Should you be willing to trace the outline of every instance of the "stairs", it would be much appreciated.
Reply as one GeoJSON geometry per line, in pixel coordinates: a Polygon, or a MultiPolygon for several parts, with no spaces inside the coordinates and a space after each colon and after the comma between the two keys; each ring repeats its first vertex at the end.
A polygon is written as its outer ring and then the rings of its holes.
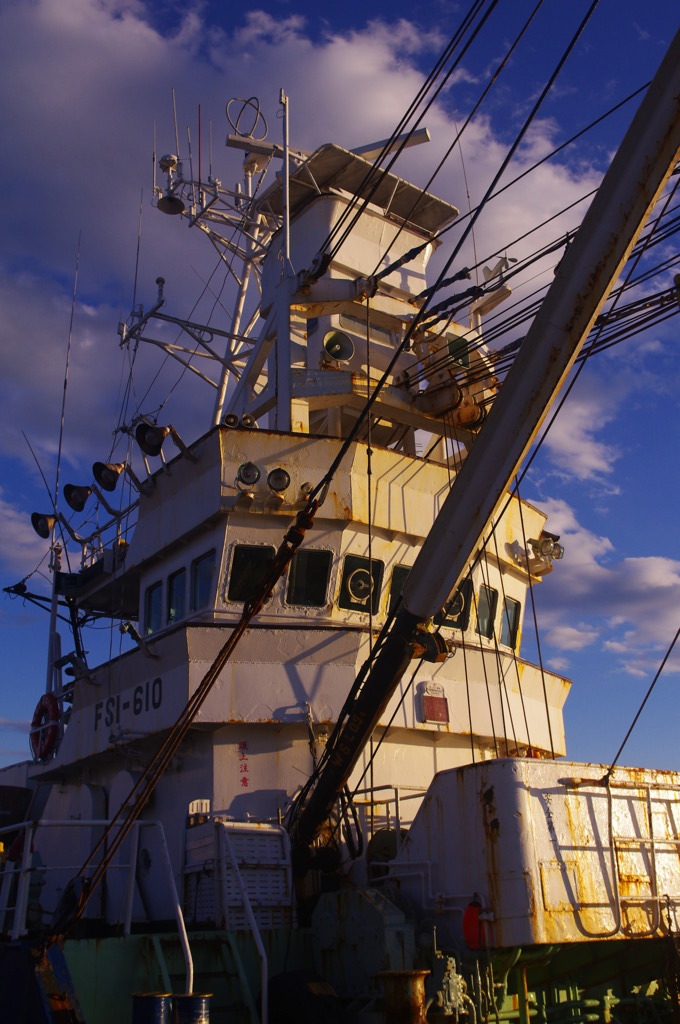
{"type": "MultiPolygon", "coordinates": [[[[194,964],[194,992],[198,994],[210,994],[210,1024],[260,1024],[259,991],[254,991],[236,941],[229,932],[190,934],[189,938],[194,964]]],[[[178,936],[171,934],[154,936],[149,939],[148,962],[155,964],[158,991],[181,993],[186,992],[186,968],[178,936]]]]}

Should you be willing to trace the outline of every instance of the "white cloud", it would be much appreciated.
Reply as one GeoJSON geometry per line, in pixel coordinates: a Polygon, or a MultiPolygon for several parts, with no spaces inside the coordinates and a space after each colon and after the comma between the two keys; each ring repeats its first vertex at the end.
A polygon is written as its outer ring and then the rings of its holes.
{"type": "MultiPolygon", "coordinates": [[[[0,451],[30,466],[31,458],[19,432],[24,429],[53,479],[76,248],[81,235],[80,269],[67,409],[64,457],[76,470],[108,450],[115,421],[111,404],[125,385],[126,363],[118,348],[114,325],[130,311],[140,192],[144,188],[138,301],[153,302],[157,274],[166,277],[167,311],[188,312],[212,268],[213,252],[195,232],[149,209],[153,120],[157,118],[158,152],[175,148],[170,89],[176,88],[181,150],[186,155],[186,123],[191,122],[194,154],[197,161],[197,108],[202,104],[204,162],[207,158],[208,122],[213,124],[214,171],[227,182],[237,179],[241,156],[225,149],[224,97],[259,94],[275,139],[281,129],[274,112],[281,84],[291,97],[291,139],[307,149],[332,139],[350,147],[388,136],[424,80],[411,58],[442,46],[436,28],[426,34],[402,18],[389,25],[377,20],[344,36],[330,31],[317,43],[305,34],[305,19],[294,13],[280,20],[258,9],[246,12],[230,33],[200,21],[199,8],[189,11],[173,36],[162,36],[147,20],[143,3],[35,0],[32,4],[6,4],[0,13],[0,90],[15,98],[0,112],[2,137],[11,141],[14,202],[5,205],[1,230],[5,264],[0,283],[1,339],[5,386],[1,405],[0,451]]],[[[576,182],[564,166],[545,167],[490,206],[490,216],[479,222],[476,239],[480,258],[591,185],[591,177],[576,182]]],[[[465,133],[465,158],[476,203],[506,149],[481,117],[465,133]]],[[[434,142],[406,154],[402,173],[423,181],[455,136],[455,125],[442,107],[434,106],[426,117],[434,142]]],[[[204,399],[185,377],[175,417],[193,437],[204,399]]],[[[460,160],[452,160],[434,183],[434,190],[462,205],[464,190],[460,160]]],[[[520,171],[552,140],[553,124],[548,120],[537,124],[529,145],[517,161],[520,171]]],[[[137,357],[134,401],[145,395],[144,362],[151,369],[143,347],[137,357]]],[[[175,365],[164,373],[168,393],[179,371],[175,365]]],[[[456,86],[450,83],[446,104],[456,103],[456,86]]],[[[462,67],[456,80],[470,78],[462,67]]]]}
{"type": "MultiPolygon", "coordinates": [[[[314,42],[297,13],[278,20],[259,10],[246,11],[229,32],[202,23],[199,6],[186,14],[174,36],[162,36],[148,21],[143,3],[38,0],[5,5],[0,12],[0,90],[14,99],[2,107],[0,129],[9,146],[14,199],[3,208],[2,233],[4,266],[0,281],[3,371],[0,448],[13,475],[19,466],[31,485],[43,488],[20,431],[25,430],[53,486],[76,245],[82,234],[80,269],[64,440],[64,472],[88,474],[91,460],[109,455],[115,418],[114,405],[126,387],[130,354],[119,350],[114,327],[130,310],[141,187],[145,187],[137,300],[151,304],[157,274],[166,277],[167,312],[187,313],[212,268],[212,252],[198,233],[149,209],[153,119],[158,118],[158,150],[174,149],[170,91],[176,89],[181,151],[186,152],[186,125],[189,120],[197,159],[197,104],[202,105],[204,159],[207,163],[207,123],[213,123],[214,172],[229,184],[237,178],[241,157],[225,149],[224,100],[232,95],[260,95],[273,139],[281,137],[275,106],[281,85],[290,96],[292,144],[309,149],[330,139],[351,147],[388,136],[424,81],[414,58],[441,45],[436,30],[424,34],[403,19],[388,25],[376,20],[346,35],[331,30],[314,42]]],[[[562,534],[568,556],[540,591],[559,592],[560,600],[594,616],[593,623],[565,628],[557,606],[546,600],[553,636],[564,651],[594,647],[600,634],[603,643],[644,647],[644,635],[660,645],[677,588],[674,561],[616,560],[611,540],[583,527],[566,503],[547,502],[552,527],[562,534]],[[646,620],[636,619],[635,591],[646,588],[646,620]]],[[[650,387],[651,372],[642,377],[639,362],[634,371],[604,380],[584,375],[545,443],[562,475],[596,484],[615,494],[622,446],[602,439],[636,386],[650,387]]],[[[592,168],[548,163],[493,201],[475,229],[477,258],[488,259],[525,231],[590,190],[600,177],[592,168]]],[[[400,173],[422,183],[455,138],[458,86],[475,78],[462,67],[449,85],[444,102],[426,116],[433,143],[406,153],[400,173]]],[[[483,115],[467,128],[462,146],[473,205],[480,200],[508,147],[483,115]]],[[[205,396],[188,376],[173,395],[172,420],[189,438],[205,430],[205,396]]],[[[4,501],[20,542],[3,541],[2,557],[13,570],[35,563],[36,538],[6,485],[4,501]]],[[[535,124],[505,180],[527,168],[554,145],[555,121],[547,116],[535,124]]],[[[464,208],[466,190],[458,151],[431,188],[464,208]]],[[[510,249],[510,255],[523,256],[577,224],[580,212],[571,212],[510,249]]],[[[130,409],[142,405],[157,359],[142,346],[137,357],[130,409]]],[[[556,254],[538,267],[529,289],[550,281],[556,254]]],[[[158,388],[163,398],[170,394],[179,370],[167,365],[158,388]]],[[[474,261],[471,241],[456,265],[474,261]]]]}
{"type": "Polygon", "coordinates": [[[263,10],[245,12],[245,26],[236,29],[234,36],[236,43],[240,46],[248,46],[252,44],[280,45],[300,40],[302,31],[305,25],[305,18],[299,15],[293,15],[277,20],[263,10]]]}
{"type": "Polygon", "coordinates": [[[40,566],[42,570],[47,575],[46,541],[40,539],[31,526],[30,514],[26,509],[18,507],[4,496],[2,489],[0,489],[0,520],[2,527],[0,534],[0,557],[8,573],[13,574],[15,578],[11,580],[12,585],[27,574],[40,566]]]}
{"type": "Polygon", "coordinates": [[[554,672],[558,674],[564,674],[568,672],[570,667],[570,662],[568,658],[562,657],[551,657],[546,660],[546,665],[554,672]]]}
{"type": "Polygon", "coordinates": [[[0,729],[15,732],[19,732],[23,734],[27,733],[30,724],[28,720],[25,721],[21,720],[11,720],[0,716],[0,729]]]}
{"type": "MultiPolygon", "coordinates": [[[[565,559],[555,564],[553,572],[537,590],[541,624],[544,628],[547,644],[560,652],[588,649],[604,651],[615,658],[620,671],[633,675],[652,676],[677,630],[677,609],[680,604],[680,560],[659,556],[617,558],[615,549],[607,537],[599,536],[581,525],[574,510],[562,500],[541,501],[541,506],[548,514],[548,529],[559,534],[565,549],[565,559]]],[[[669,662],[668,671],[680,671],[680,652],[669,662]]]]}
{"type": "Polygon", "coordinates": [[[558,625],[548,630],[546,634],[547,642],[561,650],[577,651],[596,643],[600,633],[591,626],[579,625],[575,626],[567,625],[558,625]]]}
{"type": "MultiPolygon", "coordinates": [[[[557,475],[585,480],[602,482],[612,477],[621,452],[614,446],[598,440],[597,433],[614,418],[618,410],[618,399],[601,391],[597,377],[586,375],[571,394],[548,432],[544,444],[550,453],[557,475]]],[[[615,484],[608,484],[616,491],[615,484]]]]}

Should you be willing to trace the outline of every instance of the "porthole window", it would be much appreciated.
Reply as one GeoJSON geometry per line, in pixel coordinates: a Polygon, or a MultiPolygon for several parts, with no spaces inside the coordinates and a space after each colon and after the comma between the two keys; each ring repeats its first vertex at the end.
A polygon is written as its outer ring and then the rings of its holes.
{"type": "Polygon", "coordinates": [[[270,568],[276,551],[273,546],[239,544],[234,547],[227,596],[230,601],[245,602],[251,598],[255,588],[264,578],[270,568]]]}
{"type": "Polygon", "coordinates": [[[493,636],[498,594],[496,590],[483,584],[480,588],[477,604],[477,624],[476,629],[479,634],[490,639],[493,636]]]}
{"type": "Polygon", "coordinates": [[[341,608],[376,613],[378,609],[384,566],[382,561],[354,555],[346,555],[344,562],[340,593],[338,603],[341,608]]]}
{"type": "Polygon", "coordinates": [[[288,604],[311,607],[321,607],[327,603],[327,591],[332,562],[332,552],[309,548],[301,548],[296,553],[289,567],[286,600],[288,604]]]}
{"type": "Polygon", "coordinates": [[[462,580],[454,595],[449,600],[441,611],[434,618],[435,624],[457,629],[465,630],[469,624],[470,612],[472,601],[472,582],[470,578],[462,580]]]}
{"type": "Polygon", "coordinates": [[[500,643],[514,649],[516,646],[519,627],[521,603],[509,597],[505,597],[501,625],[501,636],[500,643]]]}
{"type": "Polygon", "coordinates": [[[162,606],[163,586],[161,580],[148,588],[145,593],[144,606],[144,630],[146,634],[150,634],[160,629],[162,624],[162,606]]]}
{"type": "Polygon", "coordinates": [[[191,610],[194,611],[208,606],[211,602],[213,578],[215,565],[216,553],[214,549],[199,557],[193,562],[191,568],[191,610]]]}
{"type": "Polygon", "coordinates": [[[172,623],[184,618],[186,611],[186,570],[183,568],[169,575],[167,595],[168,596],[167,607],[167,619],[168,623],[172,623]]]}

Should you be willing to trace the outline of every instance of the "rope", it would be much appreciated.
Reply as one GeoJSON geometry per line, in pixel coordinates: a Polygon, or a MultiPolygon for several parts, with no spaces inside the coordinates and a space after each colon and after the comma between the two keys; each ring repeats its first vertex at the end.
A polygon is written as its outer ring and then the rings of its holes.
{"type": "MultiPolygon", "coordinates": [[[[193,721],[253,617],[259,612],[283,574],[300,544],[307,529],[312,527],[318,503],[310,500],[305,509],[299,512],[294,523],[286,533],[268,572],[249,600],[245,602],[242,616],[178,718],[168,736],[145,770],[81,867],[76,877],[82,881],[82,888],[69,925],[82,916],[89,900],[103,879],[115,855],[149,801],[159,781],[190,728],[193,721]],[[101,850],[106,851],[88,878],[87,872],[101,850]]],[[[59,936],[53,934],[47,940],[47,945],[53,944],[59,936]]]]}

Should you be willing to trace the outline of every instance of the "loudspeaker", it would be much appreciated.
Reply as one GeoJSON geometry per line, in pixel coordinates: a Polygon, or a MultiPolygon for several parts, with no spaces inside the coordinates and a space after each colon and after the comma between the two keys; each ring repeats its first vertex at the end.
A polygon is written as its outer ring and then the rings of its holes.
{"type": "Polygon", "coordinates": [[[43,539],[48,539],[56,522],[56,516],[37,513],[32,513],[31,518],[32,525],[36,533],[43,539]]]}
{"type": "Polygon", "coordinates": [[[138,444],[143,453],[152,457],[160,455],[164,440],[170,432],[168,427],[146,424],[148,423],[139,423],[135,431],[135,437],[138,444]]]}
{"type": "Polygon", "coordinates": [[[344,332],[337,330],[333,330],[324,335],[323,348],[327,356],[333,360],[340,362],[347,362],[353,357],[355,350],[354,344],[350,337],[344,332]]]}
{"type": "Polygon", "coordinates": [[[184,202],[177,196],[172,194],[166,194],[159,199],[157,205],[159,210],[169,215],[179,215],[184,212],[185,206],[184,202]]]}
{"type": "Polygon", "coordinates": [[[124,463],[113,464],[109,464],[101,462],[95,462],[92,468],[95,481],[102,489],[111,492],[115,490],[118,479],[124,468],[124,463]]]}
{"type": "Polygon", "coordinates": [[[64,498],[71,509],[77,512],[83,511],[86,503],[92,492],[91,488],[87,486],[82,486],[66,484],[64,488],[64,498]]]}

